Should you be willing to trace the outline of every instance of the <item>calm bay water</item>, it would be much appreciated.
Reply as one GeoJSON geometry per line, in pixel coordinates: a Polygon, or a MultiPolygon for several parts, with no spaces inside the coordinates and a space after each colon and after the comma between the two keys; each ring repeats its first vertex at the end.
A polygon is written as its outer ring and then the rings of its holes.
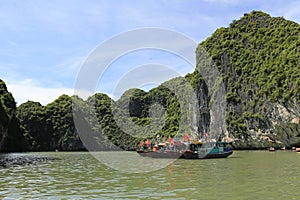
{"type": "Polygon", "coordinates": [[[126,173],[111,169],[102,164],[87,152],[67,152],[16,154],[6,154],[5,157],[46,157],[51,159],[30,164],[18,165],[7,167],[0,167],[0,199],[7,199],[202,199],[207,200],[214,199],[265,199],[299,199],[300,193],[300,154],[289,151],[282,152],[254,151],[235,151],[231,157],[224,159],[200,160],[178,160],[164,168],[150,173],[126,173]]]}

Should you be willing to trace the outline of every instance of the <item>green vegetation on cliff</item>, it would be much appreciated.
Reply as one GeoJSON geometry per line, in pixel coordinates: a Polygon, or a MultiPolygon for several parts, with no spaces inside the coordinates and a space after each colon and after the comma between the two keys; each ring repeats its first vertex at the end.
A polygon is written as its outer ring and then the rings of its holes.
{"type": "Polygon", "coordinates": [[[43,107],[40,103],[36,102],[29,101],[20,105],[17,110],[17,116],[21,124],[24,136],[26,137],[29,142],[30,146],[29,150],[42,151],[65,150],[83,150],[84,148],[76,131],[74,124],[72,112],[72,98],[66,95],[62,95],[53,102],[43,107]]]}
{"type": "MultiPolygon", "coordinates": [[[[282,136],[286,131],[281,129],[277,130],[271,129],[272,119],[272,113],[275,105],[279,104],[288,108],[294,105],[300,105],[300,25],[294,22],[286,20],[281,17],[272,17],[260,11],[255,11],[246,14],[239,20],[233,21],[228,28],[220,28],[210,37],[200,44],[211,56],[216,65],[222,73],[226,89],[226,97],[228,106],[227,119],[228,131],[238,138],[247,138],[249,135],[249,129],[259,129],[272,131],[282,136]]],[[[300,130],[295,124],[291,124],[290,128],[295,133],[300,130]]],[[[294,137],[295,136],[290,135],[286,137],[294,137]]]]}
{"type": "Polygon", "coordinates": [[[240,20],[233,21],[228,28],[220,28],[210,37],[205,41],[200,44],[210,54],[224,76],[227,86],[227,98],[228,102],[233,104],[241,101],[241,97],[251,97],[251,105],[262,104],[266,99],[272,102],[278,101],[286,104],[290,99],[295,99],[300,102],[300,44],[300,25],[294,22],[286,20],[280,17],[274,18],[262,12],[254,11],[249,14],[245,14],[240,20]]]}
{"type": "Polygon", "coordinates": [[[11,93],[9,92],[8,91],[6,86],[4,82],[0,79],[0,152],[19,151],[24,151],[27,145],[22,133],[17,119],[15,114],[16,110],[16,103],[11,93]]]}

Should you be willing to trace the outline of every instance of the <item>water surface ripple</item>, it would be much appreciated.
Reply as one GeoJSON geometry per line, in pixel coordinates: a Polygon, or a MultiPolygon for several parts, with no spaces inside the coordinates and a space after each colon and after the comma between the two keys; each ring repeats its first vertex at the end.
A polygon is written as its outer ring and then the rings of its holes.
{"type": "Polygon", "coordinates": [[[7,199],[127,199],[202,199],[206,200],[215,199],[240,199],[287,199],[291,200],[300,198],[300,154],[289,151],[283,152],[253,151],[236,151],[232,156],[226,159],[198,160],[178,160],[165,168],[151,173],[139,173],[135,174],[122,172],[111,169],[102,164],[87,152],[67,152],[16,154],[6,154],[6,157],[18,157],[23,156],[49,158],[33,163],[0,167],[0,199],[7,199]]]}

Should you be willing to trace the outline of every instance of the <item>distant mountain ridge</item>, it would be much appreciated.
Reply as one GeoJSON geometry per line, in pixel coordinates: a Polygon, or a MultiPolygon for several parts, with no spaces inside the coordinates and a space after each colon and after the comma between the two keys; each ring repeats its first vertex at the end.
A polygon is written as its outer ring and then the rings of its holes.
{"type": "MultiPolygon", "coordinates": [[[[86,101],[79,98],[63,95],[53,102],[45,106],[29,101],[16,108],[12,95],[7,90],[4,82],[0,81],[0,95],[1,99],[0,110],[0,151],[19,151],[86,150],[77,132],[90,132],[93,137],[102,131],[109,141],[123,149],[130,150],[136,147],[140,139],[147,137],[153,137],[158,134],[165,137],[174,136],[179,133],[197,133],[201,135],[210,130],[210,123],[212,119],[210,108],[211,95],[205,82],[198,69],[202,67],[201,56],[201,48],[205,49],[220,72],[225,87],[226,113],[226,128],[220,133],[223,138],[232,142],[236,149],[256,149],[271,146],[300,146],[300,25],[280,17],[273,17],[260,11],[254,11],[232,22],[229,27],[217,29],[211,36],[201,43],[196,51],[197,65],[194,72],[183,77],[174,78],[147,92],[137,89],[131,89],[124,93],[118,101],[114,101],[105,94],[95,94],[86,101]],[[88,127],[84,130],[76,130],[73,119],[72,110],[72,102],[76,102],[76,109],[89,110],[91,106],[95,106],[98,124],[96,127],[88,127]],[[190,83],[197,99],[196,106],[192,98],[180,98],[178,94],[188,95],[185,84],[186,80],[190,83]],[[129,109],[127,120],[117,122],[113,115],[119,114],[122,116],[122,109],[129,109]],[[131,123],[137,124],[131,131],[133,135],[127,134],[119,127],[131,123]],[[165,118],[164,124],[158,124],[159,130],[151,125],[158,122],[164,113],[165,118]],[[153,110],[158,109],[164,111],[160,116],[151,116],[153,110]],[[154,104],[158,104],[163,107],[153,107],[154,104]]],[[[87,123],[91,121],[88,116],[84,116],[82,123],[87,123]]]]}

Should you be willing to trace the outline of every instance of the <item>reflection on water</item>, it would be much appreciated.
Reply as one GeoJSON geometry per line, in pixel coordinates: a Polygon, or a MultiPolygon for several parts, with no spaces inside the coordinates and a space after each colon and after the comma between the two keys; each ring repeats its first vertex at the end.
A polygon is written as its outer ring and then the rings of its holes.
{"type": "MultiPolygon", "coordinates": [[[[300,184],[300,154],[288,151],[284,152],[252,151],[239,151],[234,153],[231,157],[225,159],[203,160],[179,160],[160,170],[148,173],[125,173],[106,167],[88,153],[82,152],[66,153],[62,152],[52,153],[8,154],[6,156],[11,156],[18,157],[22,156],[50,158],[41,162],[23,165],[16,165],[5,168],[0,168],[0,198],[5,199],[150,199],[225,199],[298,199],[300,192],[298,188],[300,184]]],[[[111,159],[117,159],[112,153],[111,159]]]]}
{"type": "Polygon", "coordinates": [[[102,163],[111,168],[118,171],[130,173],[140,173],[151,172],[159,170],[166,167],[167,166],[174,162],[177,159],[161,159],[163,158],[158,159],[154,159],[147,157],[140,156],[140,155],[133,151],[116,151],[114,152],[92,152],[91,154],[98,160],[102,163]]]}

